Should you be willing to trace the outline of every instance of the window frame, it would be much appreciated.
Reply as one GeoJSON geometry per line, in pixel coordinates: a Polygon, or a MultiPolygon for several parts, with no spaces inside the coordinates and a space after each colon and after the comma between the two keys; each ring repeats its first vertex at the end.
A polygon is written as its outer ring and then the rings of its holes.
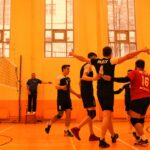
{"type": "MultiPolygon", "coordinates": [[[[74,0],[72,0],[72,16],[73,18],[71,24],[72,22],[72,28],[67,28],[68,20],[67,15],[68,17],[67,11],[68,13],[67,4],[68,6],[67,2],[69,1],[65,0],[66,2],[66,8],[65,10],[66,14],[65,29],[62,28],[60,29],[53,28],[53,17],[49,17],[51,18],[51,28],[46,28],[46,11],[51,12],[52,15],[53,13],[53,9],[51,8],[48,10],[46,10],[46,0],[45,1],[45,18],[44,35],[44,57],[47,58],[67,58],[69,57],[68,54],[72,49],[73,51],[74,45],[74,0]],[[66,46],[66,48],[63,53],[62,51],[62,56],[55,56],[56,53],[60,53],[59,51],[57,52],[54,50],[53,49],[53,43],[64,43],[66,46]],[[55,35],[58,33],[62,33],[64,35],[63,39],[59,39],[55,38],[55,35]],[[68,35],[68,31],[72,31],[73,33],[72,37],[72,41],[69,41],[68,38],[67,33],[68,35]],[[47,40],[46,33],[47,31],[51,31],[51,40],[47,40]],[[51,50],[46,50],[46,46],[47,44],[51,44],[51,50]],[[71,50],[69,50],[68,45],[70,43],[72,44],[71,48],[72,46],[71,50]],[[45,53],[50,53],[51,56],[46,56],[47,54],[45,53]],[[63,55],[64,53],[65,55],[65,56],[63,55]]],[[[57,5],[55,4],[47,4],[50,5],[57,5]]]]}
{"type": "Polygon", "coordinates": [[[3,21],[1,25],[2,25],[2,29],[0,29],[0,33],[1,31],[0,36],[0,44],[2,45],[0,57],[10,57],[10,38],[11,36],[10,35],[11,31],[10,33],[11,28],[10,30],[11,26],[10,28],[11,20],[11,0],[8,2],[10,2],[9,5],[10,3],[9,8],[10,8],[9,13],[10,11],[9,16],[9,20],[10,18],[9,23],[9,29],[6,29],[5,26],[6,25],[5,22],[6,15],[5,17],[6,11],[6,4],[5,0],[3,0],[3,4],[2,8],[3,6],[2,17],[3,21]],[[6,31],[9,31],[9,40],[8,41],[4,41],[5,39],[4,35],[5,36],[4,32],[6,31]],[[9,48],[9,50],[8,48],[9,52],[7,56],[5,56],[5,52],[6,50],[4,46],[6,44],[8,44],[9,48]]]}
{"type": "Polygon", "coordinates": [[[108,43],[110,47],[111,46],[113,45],[113,49],[112,47],[114,54],[112,55],[119,57],[123,56],[120,49],[122,43],[123,44],[125,45],[124,50],[125,50],[127,45],[128,45],[129,51],[129,53],[134,50],[131,47],[131,46],[133,43],[136,51],[137,47],[137,43],[136,30],[136,26],[135,9],[135,0],[133,0],[134,6],[134,16],[133,14],[134,20],[134,29],[131,29],[132,26],[130,26],[130,17],[129,8],[132,9],[129,6],[129,0],[126,1],[127,7],[126,14],[127,12],[127,29],[119,29],[120,27],[120,20],[116,17],[117,15],[121,15],[117,13],[115,17],[115,14],[117,10],[114,10],[117,8],[115,8],[118,2],[118,0],[107,0],[107,10],[108,15],[111,13],[111,17],[108,16],[108,43]],[[121,34],[122,33],[126,35],[126,40],[118,40],[117,34],[121,34]],[[134,32],[134,42],[131,40],[132,36],[131,37],[130,32],[134,32]],[[110,32],[113,32],[114,34],[112,38],[110,32]],[[111,23],[113,24],[109,24],[109,23],[113,22],[111,23]],[[110,7],[110,12],[109,10],[110,7]],[[114,38],[113,40],[111,39],[114,38]],[[119,48],[118,50],[116,49],[119,48]],[[111,10],[112,8],[112,12],[111,10]],[[110,22],[109,20],[110,18],[110,22]],[[119,25],[119,28],[118,27],[119,25]]]}

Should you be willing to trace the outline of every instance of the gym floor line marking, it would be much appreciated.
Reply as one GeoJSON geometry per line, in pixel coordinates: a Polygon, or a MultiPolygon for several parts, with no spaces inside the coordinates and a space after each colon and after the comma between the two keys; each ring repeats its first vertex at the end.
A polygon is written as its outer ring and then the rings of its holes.
{"type": "Polygon", "coordinates": [[[73,148],[73,150],[77,150],[77,149],[72,139],[70,137],[70,141],[73,148]]]}
{"type": "MultiPolygon", "coordinates": [[[[139,150],[138,149],[126,142],[119,138],[118,137],[118,141],[131,148],[135,150],[139,150]]],[[[102,130],[98,127],[96,126],[95,126],[93,127],[95,128],[100,131],[102,130]]]]}
{"type": "Polygon", "coordinates": [[[15,126],[11,126],[9,127],[4,129],[0,131],[0,133],[2,133],[14,127],[15,126]]]}

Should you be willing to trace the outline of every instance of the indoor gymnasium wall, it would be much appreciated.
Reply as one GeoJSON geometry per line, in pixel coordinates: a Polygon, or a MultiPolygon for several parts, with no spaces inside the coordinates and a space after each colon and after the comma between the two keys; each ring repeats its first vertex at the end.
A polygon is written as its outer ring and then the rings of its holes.
{"type": "MultiPolygon", "coordinates": [[[[71,65],[70,72],[71,81],[72,87],[75,91],[79,92],[79,70],[81,66],[83,63],[79,61],[74,58],[44,58],[44,42],[42,42],[44,38],[44,33],[43,35],[44,28],[44,24],[43,20],[44,12],[39,12],[42,14],[38,14],[37,11],[44,5],[43,1],[40,1],[40,3],[35,3],[34,6],[34,27],[33,31],[34,35],[33,49],[34,51],[38,51],[38,53],[34,53],[34,60],[35,68],[34,68],[36,71],[38,76],[44,80],[49,80],[53,82],[53,84],[51,85],[40,85],[39,88],[39,93],[38,97],[39,103],[40,104],[38,108],[39,112],[37,113],[47,119],[51,117],[56,113],[56,95],[55,82],[56,78],[61,72],[61,68],[62,64],[66,64],[66,63],[71,65]]],[[[74,3],[74,38],[75,43],[74,44],[75,49],[73,50],[77,53],[86,57],[87,57],[87,53],[90,51],[95,51],[96,53],[97,47],[97,24],[96,5],[96,1],[84,0],[83,1],[79,0],[75,0],[74,3]]],[[[80,118],[79,115],[84,113],[84,112],[81,100],[79,100],[73,95],[72,94],[73,105],[72,118],[80,118]]]]}
{"type": "MultiPolygon", "coordinates": [[[[32,50],[32,37],[31,26],[33,18],[32,14],[31,1],[29,0],[22,0],[18,1],[16,0],[12,0],[11,3],[11,30],[10,53],[10,57],[11,61],[15,63],[17,66],[19,71],[20,55],[22,55],[23,59],[22,70],[22,78],[26,77],[31,70],[32,66],[33,67],[31,62],[32,58],[31,54],[32,50]]],[[[4,115],[5,117],[8,111],[9,115],[9,120],[5,120],[7,121],[11,120],[12,121],[18,121],[18,114],[19,110],[18,101],[18,91],[16,94],[16,89],[12,89],[8,87],[1,87],[0,85],[0,91],[2,92],[0,98],[0,119],[4,120],[4,115]],[[6,110],[5,112],[2,110],[6,110]]],[[[23,93],[26,93],[24,80],[21,84],[22,84],[22,95],[26,95],[23,93]]],[[[21,98],[21,100],[25,100],[25,96],[24,98],[21,98]]],[[[19,72],[18,71],[18,76],[19,74],[19,72]]],[[[24,109],[21,110],[24,111],[24,109]]]]}
{"type": "MultiPolygon", "coordinates": [[[[74,58],[44,58],[44,1],[42,0],[22,0],[12,0],[11,15],[11,57],[19,67],[19,58],[22,54],[22,76],[21,105],[21,117],[23,121],[25,115],[27,103],[27,97],[26,82],[30,77],[32,72],[36,73],[38,78],[42,79],[44,81],[51,81],[54,83],[50,85],[41,84],[38,88],[38,96],[37,117],[40,119],[47,119],[52,117],[56,112],[56,95],[55,82],[57,75],[61,73],[61,65],[66,63],[71,65],[70,75],[72,87],[75,91],[79,92],[79,72],[80,68],[83,63],[78,61],[74,58]]],[[[87,53],[91,51],[96,52],[99,56],[103,56],[102,55],[101,51],[103,47],[107,45],[108,40],[107,33],[107,5],[106,0],[74,0],[74,51],[77,53],[86,57],[87,53]]],[[[136,15],[137,39],[137,45],[139,49],[145,46],[150,46],[149,30],[150,22],[148,14],[150,14],[150,9],[147,7],[150,6],[150,2],[146,0],[141,1],[135,1],[136,15]]],[[[7,108],[11,118],[11,115],[18,117],[18,98],[13,96],[11,93],[9,97],[2,93],[0,100],[0,104],[5,105],[5,107],[7,102],[7,108]]],[[[126,114],[124,110],[124,92],[119,95],[115,96],[115,109],[114,116],[117,118],[124,118],[126,114]]],[[[81,100],[79,100],[74,96],[72,96],[73,105],[72,118],[75,119],[80,120],[83,116],[85,112],[84,112],[81,100]]],[[[129,61],[117,66],[115,76],[122,76],[126,75],[126,71],[130,68],[134,68],[134,63],[137,58],[135,58],[129,61]]],[[[150,56],[142,55],[137,57],[147,59],[146,69],[150,69],[148,61],[150,56]]],[[[101,111],[97,102],[97,119],[101,119],[101,111]]],[[[115,89],[121,88],[121,84],[115,84],[115,89]]],[[[96,82],[94,82],[95,94],[96,100],[96,82]]],[[[9,90],[7,89],[3,88],[5,94],[9,90]]]]}

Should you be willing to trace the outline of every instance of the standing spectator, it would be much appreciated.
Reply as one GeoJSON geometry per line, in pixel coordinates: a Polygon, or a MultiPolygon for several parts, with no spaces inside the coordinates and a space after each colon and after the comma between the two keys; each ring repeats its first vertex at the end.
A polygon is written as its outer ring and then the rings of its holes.
{"type": "Polygon", "coordinates": [[[44,82],[41,80],[37,78],[36,79],[36,74],[34,73],[31,74],[31,79],[28,80],[27,83],[28,99],[28,110],[27,114],[30,114],[32,111],[34,115],[36,112],[37,98],[37,90],[38,84],[50,84],[53,82],[44,82]]]}

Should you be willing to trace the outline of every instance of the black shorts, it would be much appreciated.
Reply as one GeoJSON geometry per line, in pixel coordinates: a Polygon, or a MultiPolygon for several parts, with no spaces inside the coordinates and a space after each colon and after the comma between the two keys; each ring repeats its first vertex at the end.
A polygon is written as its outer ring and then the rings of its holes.
{"type": "Polygon", "coordinates": [[[72,109],[72,104],[70,99],[68,100],[64,100],[60,101],[62,100],[57,101],[57,110],[60,111],[65,111],[67,109],[72,109]]]}
{"type": "Polygon", "coordinates": [[[111,93],[107,92],[108,93],[103,93],[97,92],[98,99],[102,110],[109,110],[113,111],[114,101],[114,93],[113,95],[111,91],[111,93]]]}
{"type": "Polygon", "coordinates": [[[92,96],[88,98],[86,96],[86,98],[83,96],[81,96],[82,98],[84,108],[96,107],[96,104],[94,96],[92,98],[92,96]]]}
{"type": "Polygon", "coordinates": [[[143,98],[131,101],[130,107],[130,111],[131,110],[135,112],[144,116],[145,115],[147,110],[150,103],[150,97],[146,97],[148,98],[143,98]]]}
{"type": "Polygon", "coordinates": [[[125,110],[128,111],[130,110],[130,105],[131,101],[129,100],[125,100],[125,110]]]}
{"type": "Polygon", "coordinates": [[[81,95],[83,103],[84,108],[95,107],[96,105],[95,99],[93,93],[93,89],[89,89],[89,90],[86,88],[81,87],[81,95]]]}

